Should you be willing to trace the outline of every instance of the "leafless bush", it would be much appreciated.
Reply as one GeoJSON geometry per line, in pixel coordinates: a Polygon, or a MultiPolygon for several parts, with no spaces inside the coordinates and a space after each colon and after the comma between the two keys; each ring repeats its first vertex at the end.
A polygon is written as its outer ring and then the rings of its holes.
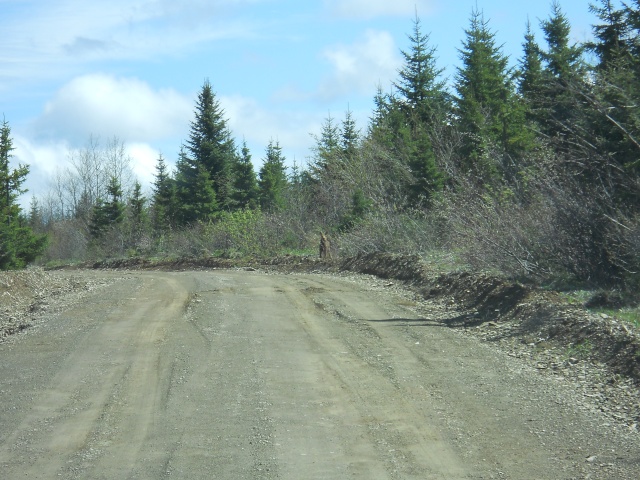
{"type": "Polygon", "coordinates": [[[349,256],[362,253],[381,252],[390,252],[412,254],[420,253],[425,254],[444,249],[447,245],[450,239],[447,226],[448,222],[439,209],[434,209],[429,212],[412,212],[400,211],[396,208],[387,205],[376,210],[360,222],[352,229],[338,237],[337,241],[341,255],[349,256]]]}
{"type": "Polygon", "coordinates": [[[611,262],[620,268],[623,273],[628,288],[637,290],[640,286],[640,217],[636,216],[630,218],[619,214],[616,218],[610,216],[606,217],[609,222],[608,237],[607,239],[610,246],[611,258],[611,262]]]}
{"type": "Polygon", "coordinates": [[[611,240],[612,226],[617,225],[607,214],[610,205],[604,204],[601,193],[565,177],[559,180],[549,175],[543,175],[529,182],[526,201],[508,196],[491,195],[469,186],[448,197],[448,216],[457,239],[456,244],[464,259],[474,267],[495,269],[513,277],[542,280],[571,279],[596,285],[604,285],[619,281],[620,270],[613,260],[614,253],[624,241],[631,247],[632,239],[624,240],[619,235],[618,246],[611,240]]]}
{"type": "Polygon", "coordinates": [[[51,224],[47,231],[49,242],[47,249],[40,261],[45,263],[63,261],[73,261],[84,260],[86,256],[88,243],[86,234],[81,223],[75,220],[62,220],[51,224]]]}
{"type": "Polygon", "coordinates": [[[131,165],[132,160],[126,153],[124,143],[116,137],[108,140],[103,146],[97,137],[91,136],[85,148],[70,151],[67,165],[56,172],[52,180],[49,202],[52,203],[50,213],[56,218],[83,218],[88,222],[91,210],[97,199],[105,197],[107,184],[111,177],[116,177],[125,195],[129,194],[135,181],[131,165]]]}

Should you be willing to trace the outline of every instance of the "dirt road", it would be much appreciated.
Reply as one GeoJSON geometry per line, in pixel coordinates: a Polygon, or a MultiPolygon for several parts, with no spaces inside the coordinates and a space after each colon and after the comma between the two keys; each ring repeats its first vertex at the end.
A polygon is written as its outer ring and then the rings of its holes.
{"type": "Polygon", "coordinates": [[[190,272],[77,272],[73,275],[112,277],[114,282],[24,334],[0,345],[0,470],[3,479],[158,479],[167,477],[189,479],[413,479],[492,479],[640,478],[640,449],[636,436],[623,436],[603,418],[572,406],[560,385],[513,359],[430,319],[428,312],[418,313],[411,302],[388,292],[373,281],[318,275],[273,275],[256,272],[221,270],[190,272]]]}

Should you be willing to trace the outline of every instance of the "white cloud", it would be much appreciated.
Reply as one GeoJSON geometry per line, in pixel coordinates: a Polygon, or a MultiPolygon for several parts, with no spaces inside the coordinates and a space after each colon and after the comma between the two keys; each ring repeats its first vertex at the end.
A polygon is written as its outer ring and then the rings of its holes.
{"type": "MultiPolygon", "coordinates": [[[[28,189],[28,193],[21,198],[20,202],[23,208],[27,208],[29,200],[32,196],[43,198],[52,188],[57,175],[64,175],[65,169],[70,166],[70,157],[73,149],[65,142],[54,142],[40,143],[23,136],[13,134],[15,150],[14,155],[15,164],[26,164],[31,169],[24,186],[28,189]]],[[[138,142],[124,143],[125,154],[131,158],[131,168],[136,179],[143,185],[143,189],[149,190],[154,180],[156,162],[160,152],[149,144],[138,142]]]]}
{"type": "Polygon", "coordinates": [[[3,57],[2,87],[6,88],[7,80],[12,83],[53,78],[73,72],[86,61],[129,59],[144,59],[175,54],[200,44],[220,39],[255,37],[257,28],[253,22],[236,18],[231,15],[241,8],[266,0],[187,0],[179,2],[164,0],[61,0],[54,2],[17,2],[0,17],[0,47],[3,57]]]}
{"type": "Polygon", "coordinates": [[[263,106],[254,99],[247,97],[236,95],[219,98],[224,109],[235,138],[240,142],[245,138],[251,150],[254,166],[259,169],[267,145],[271,139],[278,141],[282,147],[288,163],[292,163],[296,154],[298,164],[308,152],[310,132],[318,131],[319,126],[317,116],[313,113],[298,110],[294,111],[263,106]]]}
{"type": "Polygon", "coordinates": [[[30,172],[27,178],[25,185],[31,195],[39,196],[48,190],[50,184],[55,175],[56,171],[64,165],[68,158],[69,150],[68,145],[63,142],[58,142],[38,144],[33,142],[25,137],[12,133],[15,148],[14,155],[14,162],[29,166],[30,172]]]}
{"type": "Polygon", "coordinates": [[[160,152],[148,144],[135,142],[125,146],[126,154],[132,159],[132,170],[137,180],[145,187],[149,187],[154,182],[156,170],[155,169],[160,152]]]}
{"type": "Polygon", "coordinates": [[[424,16],[432,11],[434,0],[325,0],[325,5],[331,13],[340,17],[368,19],[381,16],[413,16],[417,10],[419,16],[424,16]]]}
{"type": "Polygon", "coordinates": [[[353,45],[338,45],[325,49],[323,56],[332,64],[333,72],[320,85],[319,96],[324,99],[332,99],[344,94],[354,92],[365,94],[373,94],[378,84],[385,84],[391,79],[395,77],[402,61],[397,47],[392,36],[388,32],[368,30],[363,39],[353,45]]]}
{"type": "Polygon", "coordinates": [[[43,114],[34,122],[33,129],[39,135],[49,136],[53,138],[64,138],[73,143],[84,143],[90,135],[109,137],[115,136],[124,141],[147,141],[181,135],[192,115],[192,100],[170,89],[154,90],[146,83],[134,78],[122,78],[101,74],[91,74],[78,77],[62,87],[46,105],[43,114]]]}

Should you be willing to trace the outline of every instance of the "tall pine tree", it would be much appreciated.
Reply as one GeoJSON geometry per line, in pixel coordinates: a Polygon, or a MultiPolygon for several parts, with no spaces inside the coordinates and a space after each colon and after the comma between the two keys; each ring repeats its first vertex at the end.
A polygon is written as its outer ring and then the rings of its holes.
{"type": "Polygon", "coordinates": [[[258,207],[258,192],[257,177],[251,160],[252,156],[245,140],[243,142],[241,150],[241,154],[234,165],[234,183],[233,200],[235,208],[242,209],[253,209],[258,207]]]}
{"type": "Polygon", "coordinates": [[[584,83],[585,67],[582,56],[584,47],[570,43],[571,26],[558,1],[554,0],[552,4],[552,10],[549,18],[540,23],[547,43],[547,50],[542,52],[542,58],[544,62],[543,77],[543,85],[540,100],[544,117],[540,118],[541,129],[551,138],[555,140],[559,147],[565,148],[570,145],[565,140],[573,136],[573,132],[584,128],[582,102],[579,93],[585,89],[584,83]]]}
{"type": "Polygon", "coordinates": [[[123,194],[121,184],[116,176],[111,176],[107,185],[107,200],[99,199],[94,207],[90,224],[90,232],[93,238],[100,240],[104,237],[106,233],[119,226],[125,220],[125,212],[126,206],[123,199],[123,194]]]}
{"type": "Polygon", "coordinates": [[[523,56],[520,62],[520,68],[518,72],[519,82],[519,93],[527,106],[527,118],[531,121],[536,121],[536,106],[540,103],[540,99],[542,94],[543,82],[542,58],[540,48],[535,38],[530,22],[528,21],[526,25],[526,31],[523,46],[523,56]]]}
{"type": "Polygon", "coordinates": [[[465,30],[466,36],[460,53],[462,64],[458,69],[455,86],[457,93],[455,100],[456,108],[457,126],[463,138],[461,151],[462,161],[481,183],[491,183],[501,180],[504,174],[510,167],[512,157],[520,155],[531,144],[531,137],[525,121],[525,111],[515,95],[512,74],[508,67],[508,59],[496,44],[495,35],[489,28],[488,23],[481,12],[473,9],[469,29],[465,30]]]}
{"type": "Polygon", "coordinates": [[[262,209],[267,212],[275,212],[282,209],[285,204],[285,193],[288,183],[285,164],[285,158],[282,153],[282,149],[277,141],[271,140],[266,149],[266,155],[262,166],[259,173],[259,180],[260,202],[262,209]]]}
{"type": "Polygon", "coordinates": [[[153,229],[158,233],[164,233],[171,227],[175,218],[176,199],[175,196],[175,183],[171,177],[166,162],[161,153],[157,159],[156,170],[153,186],[152,203],[152,219],[153,229]]]}
{"type": "Polygon", "coordinates": [[[176,187],[176,215],[177,223],[182,226],[190,225],[202,221],[209,221],[214,213],[219,209],[214,183],[205,165],[190,158],[182,148],[176,167],[175,183],[176,187]]]}
{"type": "Polygon", "coordinates": [[[42,254],[47,245],[47,237],[43,235],[36,235],[28,225],[21,208],[17,201],[19,195],[25,192],[22,186],[29,172],[29,166],[20,164],[17,168],[12,169],[10,163],[14,149],[10,126],[4,119],[0,131],[0,269],[9,269],[22,268],[42,254]]]}
{"type": "MultiPolygon", "coordinates": [[[[232,181],[232,166],[236,152],[235,144],[222,109],[209,81],[206,80],[198,96],[195,112],[195,118],[191,124],[190,134],[185,146],[185,154],[187,158],[187,162],[198,170],[202,167],[206,170],[212,182],[218,202],[224,207],[230,204],[232,191],[231,187],[232,181]]],[[[197,210],[197,206],[192,206],[191,210],[197,210]]]]}
{"type": "Polygon", "coordinates": [[[399,96],[402,100],[400,104],[406,116],[413,124],[428,124],[442,121],[448,108],[448,95],[445,88],[445,82],[441,77],[444,69],[436,67],[436,48],[429,45],[429,35],[423,33],[420,18],[416,15],[414,21],[412,34],[408,36],[410,43],[409,51],[400,50],[405,62],[399,72],[399,80],[393,83],[398,92],[399,96]]]}

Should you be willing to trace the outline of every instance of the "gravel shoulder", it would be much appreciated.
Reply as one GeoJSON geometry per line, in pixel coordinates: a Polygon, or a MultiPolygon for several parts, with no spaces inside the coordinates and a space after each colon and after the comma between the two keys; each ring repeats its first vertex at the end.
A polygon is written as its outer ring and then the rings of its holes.
{"type": "MultiPolygon", "coordinates": [[[[227,269],[177,272],[97,271],[50,272],[49,279],[76,295],[29,314],[34,328],[23,328],[0,343],[0,464],[8,477],[55,478],[353,478],[515,479],[640,478],[640,439],[627,414],[607,401],[608,390],[593,392],[587,362],[556,361],[546,349],[538,351],[497,332],[506,329],[498,321],[453,326],[466,310],[456,308],[443,296],[428,299],[398,283],[366,275],[286,274],[227,269]],[[539,355],[548,355],[543,369],[539,355]]],[[[638,402],[632,385],[621,380],[612,387],[638,402]]]]}

